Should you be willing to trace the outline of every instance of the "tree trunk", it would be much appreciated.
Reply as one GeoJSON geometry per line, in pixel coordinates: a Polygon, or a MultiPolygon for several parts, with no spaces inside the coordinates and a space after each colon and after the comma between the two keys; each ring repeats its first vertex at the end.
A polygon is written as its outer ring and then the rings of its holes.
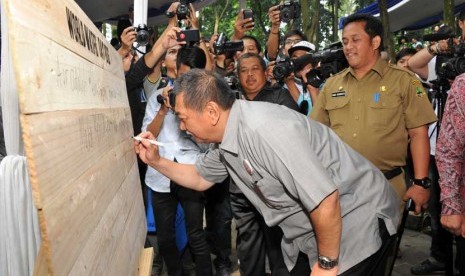
{"type": "Polygon", "coordinates": [[[318,32],[320,9],[320,0],[301,0],[302,20],[303,20],[302,24],[302,28],[308,39],[308,41],[313,43],[318,49],[318,35],[317,37],[318,32]],[[312,5],[310,10],[310,1],[312,5]]]}
{"type": "Polygon", "coordinates": [[[452,27],[454,30],[455,33],[456,26],[455,22],[454,11],[455,1],[453,0],[444,0],[444,23],[448,26],[452,27]]]}
{"type": "Polygon", "coordinates": [[[266,30],[265,25],[262,19],[263,17],[263,13],[264,13],[261,1],[255,1],[254,0],[255,4],[252,4],[253,10],[255,14],[254,16],[255,24],[255,28],[257,28],[259,26],[262,32],[262,33],[266,34],[266,38],[269,34],[270,33],[266,30]]]}
{"type": "Polygon", "coordinates": [[[339,39],[338,33],[339,21],[339,0],[334,0],[332,7],[333,7],[333,29],[332,27],[333,37],[332,42],[338,41],[339,39]]]}
{"type": "Polygon", "coordinates": [[[388,54],[388,57],[392,60],[394,60],[395,56],[394,41],[393,43],[392,35],[389,24],[389,17],[387,9],[387,0],[380,0],[378,1],[378,5],[380,12],[380,17],[382,24],[384,28],[384,39],[383,37],[384,42],[385,50],[388,54]]]}

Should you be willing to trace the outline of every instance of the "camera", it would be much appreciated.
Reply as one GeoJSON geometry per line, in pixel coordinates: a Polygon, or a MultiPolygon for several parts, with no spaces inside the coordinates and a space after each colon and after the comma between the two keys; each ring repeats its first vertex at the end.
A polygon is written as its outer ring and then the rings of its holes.
{"type": "Polygon", "coordinates": [[[223,33],[221,33],[216,41],[213,46],[215,55],[218,55],[230,53],[234,54],[237,51],[242,51],[244,47],[242,39],[241,41],[227,41],[227,36],[223,33]]]}
{"type": "Polygon", "coordinates": [[[227,83],[229,87],[233,90],[238,90],[239,88],[239,81],[237,77],[233,75],[228,75],[230,76],[225,76],[224,79],[227,83]]]}
{"type": "MultiPolygon", "coordinates": [[[[176,95],[173,93],[169,92],[168,95],[168,102],[171,107],[174,108],[175,104],[175,99],[176,95]]],[[[156,99],[158,103],[160,103],[162,105],[166,104],[165,103],[163,95],[159,94],[156,99]]]]}
{"type": "Polygon", "coordinates": [[[288,58],[284,60],[280,61],[276,63],[273,69],[273,75],[274,77],[277,81],[281,82],[292,73],[295,73],[301,71],[306,65],[311,64],[314,68],[316,65],[315,60],[313,56],[311,54],[307,54],[293,60],[288,58]]]}
{"type": "Polygon", "coordinates": [[[137,34],[136,37],[136,41],[139,47],[140,46],[144,46],[148,45],[150,36],[150,32],[146,25],[145,24],[141,24],[137,27],[134,27],[134,32],[135,30],[137,34]]]}
{"type": "Polygon", "coordinates": [[[455,77],[465,72],[465,43],[461,43],[457,45],[454,45],[452,40],[450,40],[449,45],[450,52],[443,54],[438,54],[436,64],[436,72],[439,78],[451,80],[455,79],[455,77]]]}
{"type": "Polygon", "coordinates": [[[332,44],[327,48],[322,51],[312,54],[312,57],[321,65],[317,68],[313,69],[306,74],[308,84],[314,87],[318,87],[328,78],[332,75],[337,73],[341,71],[349,66],[346,58],[343,52],[342,43],[338,42],[332,44]]]}
{"type": "Polygon", "coordinates": [[[179,0],[180,4],[178,6],[176,10],[177,18],[179,20],[187,19],[189,16],[190,11],[189,6],[188,0],[179,0]]]}
{"type": "Polygon", "coordinates": [[[297,2],[292,1],[294,0],[285,0],[283,4],[279,6],[281,21],[286,22],[286,23],[292,21],[290,20],[296,19],[300,17],[300,9],[301,11],[300,4],[297,2]]]}

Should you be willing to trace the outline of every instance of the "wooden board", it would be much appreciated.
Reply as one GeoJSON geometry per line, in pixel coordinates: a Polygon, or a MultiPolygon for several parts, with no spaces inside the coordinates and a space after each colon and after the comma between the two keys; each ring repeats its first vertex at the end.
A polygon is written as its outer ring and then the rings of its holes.
{"type": "Polygon", "coordinates": [[[133,149],[131,120],[121,59],[99,31],[72,0],[1,0],[8,19],[10,45],[20,101],[20,118],[34,201],[39,213],[42,243],[34,275],[136,275],[146,235],[146,223],[136,159],[133,149]]]}

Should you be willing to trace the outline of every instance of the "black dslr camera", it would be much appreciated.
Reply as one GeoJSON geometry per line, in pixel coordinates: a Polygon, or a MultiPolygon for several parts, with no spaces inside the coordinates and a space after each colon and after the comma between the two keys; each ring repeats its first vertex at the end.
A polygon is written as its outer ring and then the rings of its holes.
{"type": "Polygon", "coordinates": [[[292,19],[296,19],[300,17],[300,14],[301,8],[299,3],[292,0],[285,0],[283,4],[279,6],[281,21],[286,22],[286,23],[291,21],[292,19]]]}
{"type": "Polygon", "coordinates": [[[227,41],[227,36],[223,33],[221,33],[213,46],[215,54],[218,55],[231,53],[233,54],[237,51],[242,51],[244,47],[242,39],[241,41],[227,41]]]}
{"type": "Polygon", "coordinates": [[[440,53],[437,58],[436,65],[436,72],[439,78],[443,78],[445,79],[452,80],[459,75],[465,73],[465,43],[461,42],[459,45],[454,45],[451,38],[448,47],[450,50],[450,52],[445,54],[440,53]]]}
{"type": "Polygon", "coordinates": [[[284,60],[280,61],[276,63],[273,69],[273,75],[275,79],[279,82],[281,82],[292,73],[294,72],[295,73],[301,71],[306,65],[311,64],[315,67],[316,65],[315,60],[311,54],[307,54],[293,60],[288,58],[284,60]]]}
{"type": "Polygon", "coordinates": [[[137,27],[134,27],[134,32],[135,30],[137,34],[136,39],[138,46],[144,46],[148,45],[150,36],[150,32],[146,25],[145,24],[141,24],[137,27]]]}
{"type": "Polygon", "coordinates": [[[179,0],[180,3],[177,8],[176,12],[177,18],[178,20],[187,19],[189,16],[190,12],[189,5],[188,6],[189,2],[188,0],[179,0]]]}
{"type": "Polygon", "coordinates": [[[320,63],[319,67],[311,70],[306,74],[308,84],[314,87],[318,87],[328,78],[332,75],[337,73],[341,71],[349,66],[343,51],[341,42],[337,42],[330,45],[330,46],[322,51],[312,54],[313,58],[320,63]]]}

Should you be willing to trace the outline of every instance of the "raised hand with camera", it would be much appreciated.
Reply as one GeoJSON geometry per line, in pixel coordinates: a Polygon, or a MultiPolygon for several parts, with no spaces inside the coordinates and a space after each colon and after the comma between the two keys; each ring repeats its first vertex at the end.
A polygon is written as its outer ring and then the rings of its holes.
{"type": "Polygon", "coordinates": [[[118,52],[122,58],[126,57],[131,51],[133,46],[132,46],[135,41],[136,41],[137,33],[132,26],[131,26],[124,29],[122,34],[121,35],[121,46],[118,50],[118,52]]]}
{"type": "Polygon", "coordinates": [[[280,11],[279,6],[281,5],[277,5],[270,7],[268,11],[268,17],[271,23],[271,25],[270,32],[268,37],[267,44],[268,59],[271,60],[275,60],[278,54],[279,46],[279,40],[280,36],[279,29],[281,21],[280,16],[280,11]]]}

